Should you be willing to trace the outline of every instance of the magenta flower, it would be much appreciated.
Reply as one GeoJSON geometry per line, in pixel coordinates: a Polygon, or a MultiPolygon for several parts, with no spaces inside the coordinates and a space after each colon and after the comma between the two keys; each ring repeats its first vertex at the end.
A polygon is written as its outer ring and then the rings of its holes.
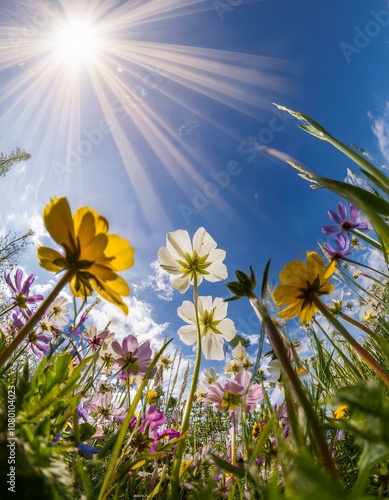
{"type": "Polygon", "coordinates": [[[365,230],[369,229],[367,221],[362,217],[360,217],[361,211],[349,203],[349,217],[348,215],[348,211],[346,207],[343,203],[339,202],[337,205],[337,209],[338,213],[331,210],[328,211],[328,214],[331,220],[338,225],[324,225],[322,228],[322,232],[327,235],[342,234],[346,236],[348,232],[354,229],[365,230]]]}
{"type": "Polygon", "coordinates": [[[31,286],[36,277],[32,274],[30,275],[23,281],[23,270],[19,268],[16,271],[14,278],[14,281],[11,280],[10,273],[6,272],[4,274],[4,278],[8,286],[13,293],[11,300],[19,307],[23,314],[25,312],[23,310],[31,311],[28,306],[35,304],[45,298],[40,294],[35,294],[29,295],[31,286]]]}
{"type": "Polygon", "coordinates": [[[336,249],[333,248],[331,244],[327,242],[323,244],[323,248],[324,248],[329,258],[335,260],[344,259],[348,257],[352,254],[352,250],[349,250],[349,245],[350,247],[348,236],[341,233],[334,236],[334,238],[336,245],[336,249]]]}
{"type": "Polygon", "coordinates": [[[150,341],[147,341],[140,345],[134,335],[129,335],[123,339],[121,344],[116,340],[112,342],[111,346],[116,355],[114,353],[114,360],[116,365],[121,368],[120,378],[127,378],[132,375],[144,375],[147,371],[151,362],[152,355],[152,351],[150,347],[150,341]]]}
{"type": "Polygon", "coordinates": [[[94,325],[89,325],[85,333],[82,333],[78,336],[88,343],[88,346],[92,346],[92,352],[96,352],[97,349],[101,346],[103,342],[109,334],[109,330],[99,331],[99,333],[94,325]]]}
{"type": "MultiPolygon", "coordinates": [[[[160,428],[166,423],[166,415],[155,406],[151,405],[148,409],[146,413],[142,418],[138,430],[138,434],[133,438],[139,451],[143,451],[147,449],[152,453],[156,451],[159,443],[166,439],[170,440],[180,436],[180,432],[173,429],[167,429],[161,430],[160,428]]],[[[130,428],[133,429],[137,421],[135,416],[130,423],[130,428]]]]}

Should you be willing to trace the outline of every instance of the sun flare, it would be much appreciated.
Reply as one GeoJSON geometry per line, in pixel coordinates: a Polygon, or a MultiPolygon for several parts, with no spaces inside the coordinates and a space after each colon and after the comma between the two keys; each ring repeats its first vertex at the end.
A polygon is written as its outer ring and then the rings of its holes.
{"type": "Polygon", "coordinates": [[[84,21],[78,21],[76,20],[60,26],[53,37],[53,50],[56,51],[57,55],[70,65],[77,65],[83,61],[86,61],[92,59],[96,56],[99,49],[100,42],[96,28],[89,23],[84,21]]]}

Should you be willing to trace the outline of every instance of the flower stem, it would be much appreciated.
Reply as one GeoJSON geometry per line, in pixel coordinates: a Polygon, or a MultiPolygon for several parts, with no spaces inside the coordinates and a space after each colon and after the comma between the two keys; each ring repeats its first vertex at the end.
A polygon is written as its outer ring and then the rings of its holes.
{"type": "Polygon", "coordinates": [[[377,360],[373,358],[363,346],[359,344],[343,325],[334,317],[327,307],[323,304],[319,298],[312,294],[312,301],[318,309],[327,319],[334,327],[350,344],[372,370],[389,386],[389,375],[386,371],[377,360]]]}
{"type": "Polygon", "coordinates": [[[74,270],[68,270],[58,282],[45,300],[30,318],[14,339],[0,355],[0,368],[7,361],[42,317],[50,305],[55,299],[59,293],[72,278],[75,272],[74,270]]]}
{"type": "MultiPolygon", "coordinates": [[[[195,310],[197,330],[197,346],[196,357],[192,381],[189,393],[187,400],[180,432],[183,437],[188,431],[191,415],[191,411],[196,390],[200,371],[202,351],[201,348],[201,334],[198,310],[198,291],[197,276],[194,274],[194,286],[193,295],[195,310]]],[[[169,500],[177,500],[179,488],[179,475],[182,459],[186,444],[186,439],[183,439],[177,446],[174,459],[170,481],[170,491],[169,500]]]]}
{"type": "Polygon", "coordinates": [[[232,411],[231,414],[231,424],[232,430],[231,449],[231,465],[234,465],[236,460],[236,416],[234,411],[232,411]]]}
{"type": "Polygon", "coordinates": [[[13,309],[19,306],[18,305],[17,303],[16,303],[14,303],[8,306],[3,310],[0,313],[0,317],[1,317],[9,312],[13,309]]]}
{"type": "Polygon", "coordinates": [[[298,400],[306,415],[308,423],[311,429],[311,434],[317,450],[321,458],[323,465],[336,484],[340,484],[339,476],[319,422],[305,393],[301,383],[291,363],[283,340],[277,328],[273,322],[266,308],[258,298],[253,293],[248,297],[252,307],[257,315],[262,321],[271,346],[292,386],[298,400]]]}

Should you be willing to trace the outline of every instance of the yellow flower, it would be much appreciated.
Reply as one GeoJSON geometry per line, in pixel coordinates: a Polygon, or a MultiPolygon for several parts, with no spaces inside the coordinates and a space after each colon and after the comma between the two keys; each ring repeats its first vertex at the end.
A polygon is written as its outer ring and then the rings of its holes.
{"type": "Polygon", "coordinates": [[[332,261],[329,265],[325,267],[323,259],[315,252],[307,252],[307,256],[306,263],[299,260],[295,260],[286,265],[279,275],[281,284],[276,287],[273,293],[273,297],[277,306],[289,306],[278,313],[280,317],[289,319],[299,315],[302,324],[307,323],[318,309],[313,303],[313,296],[320,296],[325,294],[329,294],[333,291],[334,286],[327,282],[335,271],[336,261],[332,261]]]}
{"type": "Polygon", "coordinates": [[[152,390],[148,390],[146,396],[146,400],[147,404],[151,404],[155,403],[156,399],[158,398],[158,394],[157,392],[152,390]]]}
{"type": "Polygon", "coordinates": [[[335,419],[339,419],[345,416],[347,412],[348,408],[348,406],[346,405],[341,405],[333,411],[335,419]]]}
{"type": "Polygon", "coordinates": [[[104,298],[120,307],[124,313],[128,314],[128,306],[122,301],[122,296],[127,296],[130,292],[127,282],[115,272],[132,267],[134,260],[134,251],[128,241],[115,234],[108,234],[109,227],[106,219],[98,214],[95,210],[85,207],[80,208],[72,215],[67,199],[53,197],[45,208],[43,214],[43,219],[47,230],[56,243],[62,246],[64,250],[64,254],[47,247],[38,247],[38,258],[42,267],[56,273],[65,270],[71,270],[76,271],[70,283],[71,292],[78,297],[85,297],[91,295],[93,289],[104,298]]]}

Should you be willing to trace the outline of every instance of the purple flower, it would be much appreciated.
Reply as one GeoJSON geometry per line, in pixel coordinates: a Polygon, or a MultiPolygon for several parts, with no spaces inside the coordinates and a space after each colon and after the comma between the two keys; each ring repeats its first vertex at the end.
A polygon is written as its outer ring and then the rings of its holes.
{"type": "Polygon", "coordinates": [[[79,442],[77,446],[79,452],[89,458],[93,458],[93,454],[95,454],[99,453],[100,450],[99,449],[88,444],[83,443],[79,442]]]}
{"type": "MultiPolygon", "coordinates": [[[[151,404],[146,413],[141,419],[137,434],[134,439],[139,451],[144,451],[145,449],[149,449],[150,453],[154,453],[157,449],[159,442],[168,439],[169,441],[180,436],[180,432],[172,429],[159,430],[166,423],[166,415],[155,406],[151,404]]],[[[137,420],[135,416],[130,423],[130,428],[132,429],[135,427],[137,420]]]]}
{"type": "Polygon", "coordinates": [[[37,333],[37,330],[35,330],[30,333],[25,341],[34,353],[40,358],[42,358],[44,354],[50,352],[50,345],[47,343],[51,341],[52,336],[41,333],[37,333]]]}
{"type": "Polygon", "coordinates": [[[23,283],[23,270],[19,268],[16,271],[14,278],[14,281],[11,280],[10,273],[6,272],[4,274],[4,278],[8,286],[13,293],[11,300],[18,306],[21,311],[25,310],[29,311],[29,305],[35,304],[45,298],[40,294],[29,295],[31,286],[36,277],[33,274],[29,275],[23,283]]]}
{"type": "Polygon", "coordinates": [[[334,238],[336,245],[336,251],[331,244],[327,242],[323,244],[323,246],[329,258],[335,260],[344,259],[352,254],[352,250],[349,250],[349,240],[347,236],[341,233],[334,236],[334,238]]]}
{"type": "Polygon", "coordinates": [[[140,345],[134,335],[129,335],[123,339],[121,345],[117,340],[113,341],[111,346],[116,355],[114,358],[116,365],[121,368],[120,378],[127,378],[132,375],[144,375],[147,371],[151,362],[152,355],[152,351],[150,347],[150,341],[147,341],[140,345]]]}
{"type": "Polygon", "coordinates": [[[348,203],[349,207],[349,217],[348,215],[346,206],[342,203],[340,201],[337,205],[337,209],[338,213],[331,210],[328,211],[328,214],[331,220],[338,225],[324,225],[322,228],[322,232],[327,235],[340,234],[346,236],[348,232],[354,229],[365,230],[369,229],[367,221],[363,218],[360,217],[360,210],[353,206],[352,204],[348,203]]]}

